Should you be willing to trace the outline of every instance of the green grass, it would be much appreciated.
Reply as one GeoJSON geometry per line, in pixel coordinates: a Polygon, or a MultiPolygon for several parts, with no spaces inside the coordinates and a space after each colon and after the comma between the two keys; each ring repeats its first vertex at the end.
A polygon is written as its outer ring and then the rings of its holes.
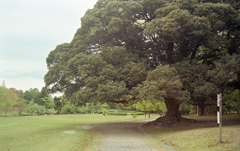
{"type": "MultiPolygon", "coordinates": [[[[240,125],[224,126],[223,124],[222,131],[222,141],[223,141],[221,145],[219,143],[219,127],[203,128],[192,129],[188,129],[186,128],[185,130],[181,129],[165,128],[148,128],[147,131],[153,136],[168,145],[172,147],[178,151],[190,151],[194,150],[199,151],[239,151],[240,149],[240,125]]],[[[228,120],[235,120],[240,118],[238,115],[229,115],[223,117],[225,121],[228,120]]],[[[206,117],[195,117],[195,119],[206,120],[216,120],[216,117],[210,117],[204,116],[206,117]]]]}
{"type": "MultiPolygon", "coordinates": [[[[62,115],[40,116],[35,116],[13,117],[0,117],[0,150],[3,151],[11,150],[12,151],[24,151],[28,150],[41,151],[72,151],[79,150],[84,151],[93,150],[94,146],[98,145],[98,141],[101,136],[97,133],[92,130],[79,128],[81,125],[95,123],[111,122],[118,121],[129,120],[133,120],[132,116],[105,116],[97,114],[75,114],[71,115],[62,115]],[[76,132],[72,134],[66,133],[62,133],[66,131],[76,132]]],[[[142,117],[137,117],[137,119],[145,119],[142,117]]]]}
{"type": "MultiPolygon", "coordinates": [[[[15,151],[25,151],[27,150],[36,151],[92,151],[98,145],[101,135],[93,130],[80,128],[82,125],[94,123],[100,123],[120,121],[131,120],[140,120],[145,119],[144,116],[139,116],[135,119],[131,116],[105,116],[97,114],[72,114],[70,115],[32,116],[12,117],[0,117],[0,151],[6,151],[10,150],[15,151]],[[74,134],[64,133],[66,131],[75,132],[74,134]]],[[[223,126],[223,144],[219,146],[219,128],[217,127],[206,128],[186,130],[172,129],[157,129],[153,128],[147,130],[149,133],[163,142],[179,151],[190,151],[194,150],[205,151],[219,151],[223,150],[236,151],[240,150],[240,125],[236,125],[234,126],[223,126]]],[[[230,115],[222,117],[226,120],[239,120],[239,116],[230,115]]],[[[193,117],[197,120],[216,120],[216,117],[211,117],[208,116],[204,117],[193,117]]]]}
{"type": "Polygon", "coordinates": [[[223,128],[223,142],[221,146],[219,143],[219,130],[217,127],[211,128],[206,128],[190,130],[180,131],[175,130],[171,129],[161,129],[155,130],[153,131],[149,130],[149,133],[159,140],[172,147],[178,151],[190,151],[194,150],[199,151],[219,151],[223,150],[230,151],[239,151],[240,149],[240,126],[228,126],[223,128]]]}
{"type": "MultiPolygon", "coordinates": [[[[186,116],[186,118],[193,119],[200,121],[217,121],[217,116],[213,116],[215,115],[211,116],[186,116]]],[[[240,120],[240,115],[236,114],[225,114],[222,116],[222,120],[225,121],[240,120]]]]}

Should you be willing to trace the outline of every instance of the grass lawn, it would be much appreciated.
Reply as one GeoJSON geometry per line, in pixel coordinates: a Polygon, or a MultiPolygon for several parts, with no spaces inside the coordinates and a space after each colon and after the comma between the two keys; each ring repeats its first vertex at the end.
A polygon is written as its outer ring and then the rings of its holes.
{"type": "MultiPolygon", "coordinates": [[[[135,120],[130,116],[105,116],[97,114],[73,114],[71,115],[62,115],[40,116],[35,116],[13,117],[0,117],[0,151],[25,151],[29,150],[34,151],[78,151],[88,151],[93,150],[94,146],[97,145],[98,138],[100,138],[99,134],[89,129],[82,128],[81,125],[95,123],[112,122],[116,121],[131,120],[135,120]]],[[[138,116],[136,120],[144,119],[143,116],[138,116]]]]}
{"type": "MultiPolygon", "coordinates": [[[[147,131],[153,136],[168,145],[172,147],[178,151],[234,151],[239,151],[240,149],[240,125],[227,125],[227,122],[234,120],[239,120],[240,122],[240,116],[238,115],[225,115],[223,116],[222,139],[223,142],[220,146],[219,141],[219,127],[216,123],[216,125],[211,124],[210,123],[211,127],[207,127],[207,125],[211,122],[205,122],[207,123],[203,126],[206,128],[200,128],[201,127],[203,123],[200,122],[201,124],[199,129],[197,124],[195,127],[188,128],[187,124],[185,128],[178,129],[180,128],[152,128],[154,127],[147,128],[147,131]],[[223,124],[226,123],[226,125],[223,124]]],[[[211,117],[207,116],[203,117],[194,117],[194,119],[201,121],[211,121],[215,120],[216,122],[216,116],[211,117]]]]}

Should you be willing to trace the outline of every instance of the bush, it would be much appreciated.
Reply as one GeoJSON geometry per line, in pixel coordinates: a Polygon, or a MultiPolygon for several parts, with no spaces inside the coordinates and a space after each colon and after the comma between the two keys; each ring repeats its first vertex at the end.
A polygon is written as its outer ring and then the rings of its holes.
{"type": "Polygon", "coordinates": [[[133,113],[132,114],[133,118],[136,118],[138,115],[139,114],[135,112],[133,113]]]}
{"type": "Polygon", "coordinates": [[[95,113],[99,114],[103,114],[105,112],[101,111],[98,111],[95,113]]]}
{"type": "Polygon", "coordinates": [[[127,113],[122,113],[111,111],[110,112],[104,111],[103,113],[104,115],[108,114],[109,115],[122,116],[127,116],[127,113]]]}
{"type": "Polygon", "coordinates": [[[109,115],[113,115],[122,116],[127,116],[127,114],[123,113],[109,113],[109,115]]]}
{"type": "Polygon", "coordinates": [[[144,115],[144,113],[142,112],[133,112],[138,114],[136,115],[144,115]]]}
{"type": "Polygon", "coordinates": [[[76,111],[76,107],[72,104],[68,104],[64,105],[62,109],[63,113],[72,114],[76,111]]]}
{"type": "Polygon", "coordinates": [[[43,113],[37,113],[37,115],[46,115],[43,113]]]}

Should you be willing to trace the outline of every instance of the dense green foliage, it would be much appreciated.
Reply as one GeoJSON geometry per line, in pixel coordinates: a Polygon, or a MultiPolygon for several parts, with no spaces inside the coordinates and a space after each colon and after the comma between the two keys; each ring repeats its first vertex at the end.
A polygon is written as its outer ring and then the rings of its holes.
{"type": "MultiPolygon", "coordinates": [[[[0,86],[0,112],[4,112],[4,117],[8,116],[8,112],[10,112],[17,111],[19,116],[20,116],[24,113],[30,113],[32,116],[34,112],[35,113],[41,113],[43,114],[45,109],[50,109],[49,104],[47,101],[42,101],[45,100],[48,98],[50,98],[53,100],[51,97],[48,97],[40,98],[45,95],[43,94],[36,88],[27,90],[24,92],[21,90],[17,90],[14,88],[7,88],[3,86],[0,86]],[[39,99],[42,99],[40,102],[39,99]],[[45,107],[42,106],[44,105],[45,107]]],[[[53,106],[54,104],[55,103],[51,104],[53,106]]]]}
{"type": "Polygon", "coordinates": [[[236,89],[229,94],[225,94],[223,99],[225,100],[227,106],[226,107],[230,113],[231,110],[237,111],[240,115],[240,100],[239,102],[240,98],[240,89],[236,89]]]}
{"type": "Polygon", "coordinates": [[[166,120],[180,120],[179,105],[186,100],[190,103],[201,104],[221,92],[228,92],[238,88],[240,84],[239,80],[240,74],[239,64],[240,42],[240,32],[239,1],[201,0],[178,0],[174,1],[166,0],[134,0],[130,1],[120,0],[99,0],[95,5],[93,9],[88,10],[85,15],[81,18],[81,26],[77,31],[72,41],[69,43],[58,45],[55,50],[51,51],[47,59],[47,66],[49,70],[45,76],[46,88],[48,93],[62,92],[71,103],[81,106],[87,103],[96,103],[98,102],[111,104],[116,103],[120,103],[124,105],[131,105],[137,102],[145,99],[153,101],[163,101],[168,108],[166,120]]]}

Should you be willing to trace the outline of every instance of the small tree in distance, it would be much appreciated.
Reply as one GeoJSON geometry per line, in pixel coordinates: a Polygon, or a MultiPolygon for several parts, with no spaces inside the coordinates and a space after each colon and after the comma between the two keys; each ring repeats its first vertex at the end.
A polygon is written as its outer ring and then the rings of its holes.
{"type": "Polygon", "coordinates": [[[13,110],[13,108],[16,102],[17,98],[17,96],[13,91],[2,86],[0,86],[0,107],[1,111],[2,111],[6,114],[3,116],[7,117],[7,113],[12,110],[13,110]]]}
{"type": "Polygon", "coordinates": [[[147,100],[143,100],[139,101],[134,105],[136,108],[137,109],[144,112],[145,118],[146,118],[147,113],[149,113],[148,118],[150,118],[151,111],[152,112],[158,112],[161,117],[162,115],[162,113],[166,112],[166,107],[164,103],[162,102],[154,102],[147,100]]]}
{"type": "Polygon", "coordinates": [[[25,99],[21,98],[20,97],[17,101],[16,105],[15,106],[17,111],[18,111],[20,117],[22,114],[22,112],[26,110],[27,106],[26,102],[27,102],[25,99]]]}
{"type": "Polygon", "coordinates": [[[27,106],[27,112],[29,112],[32,116],[35,111],[36,113],[37,107],[34,103],[33,101],[32,102],[31,100],[27,106]]]}
{"type": "Polygon", "coordinates": [[[50,97],[46,97],[42,98],[43,103],[44,101],[44,106],[46,110],[47,115],[49,113],[49,109],[50,109],[54,108],[55,104],[54,106],[54,99],[50,97]]]}

